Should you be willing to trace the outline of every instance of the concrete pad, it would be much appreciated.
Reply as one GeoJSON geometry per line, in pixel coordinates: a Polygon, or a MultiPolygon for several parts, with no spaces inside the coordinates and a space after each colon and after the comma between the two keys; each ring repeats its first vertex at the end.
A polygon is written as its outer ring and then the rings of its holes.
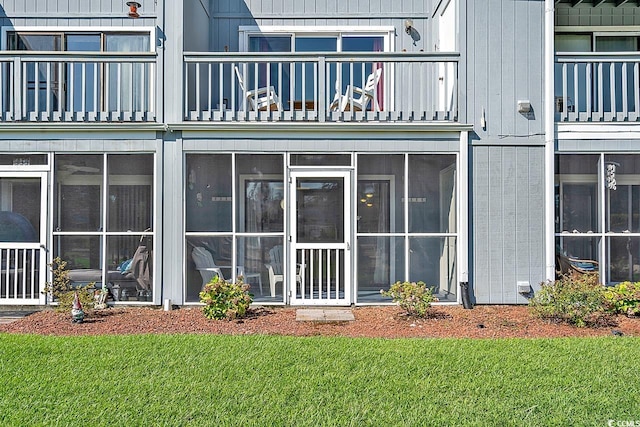
{"type": "Polygon", "coordinates": [[[331,310],[325,310],[325,317],[327,321],[355,321],[355,318],[351,310],[345,309],[335,309],[331,310]]]}
{"type": "Polygon", "coordinates": [[[354,321],[355,318],[351,310],[347,309],[296,309],[296,321],[321,322],[343,322],[354,321]]]}
{"type": "Polygon", "coordinates": [[[8,324],[18,320],[22,318],[23,317],[0,317],[0,324],[8,324]]]}

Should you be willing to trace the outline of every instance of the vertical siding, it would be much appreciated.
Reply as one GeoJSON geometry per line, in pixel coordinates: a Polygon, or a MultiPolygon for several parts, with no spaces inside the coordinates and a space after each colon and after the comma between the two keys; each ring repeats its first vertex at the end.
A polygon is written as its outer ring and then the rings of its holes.
{"type": "Polygon", "coordinates": [[[462,121],[473,124],[475,133],[471,150],[471,242],[470,249],[471,279],[476,300],[480,303],[525,303],[526,299],[517,292],[517,281],[528,281],[535,289],[544,277],[544,98],[544,1],[486,0],[482,2],[471,0],[461,0],[465,22],[460,23],[463,30],[464,81],[461,85],[466,85],[466,116],[463,108],[462,121]],[[517,100],[529,100],[534,112],[527,116],[517,112],[517,100]],[[483,109],[485,113],[486,129],[480,127],[483,109]]]}
{"type": "Polygon", "coordinates": [[[517,293],[517,281],[527,281],[535,288],[544,278],[544,238],[544,188],[544,147],[514,146],[473,146],[472,151],[473,183],[472,229],[473,289],[478,303],[525,303],[526,299],[517,293]]]}
{"type": "Polygon", "coordinates": [[[397,51],[404,49],[408,51],[433,51],[434,47],[432,34],[435,23],[431,18],[431,13],[438,0],[351,0],[347,1],[331,0],[324,1],[308,0],[229,0],[212,2],[212,20],[211,43],[212,51],[222,51],[225,45],[232,51],[238,51],[238,27],[242,25],[335,26],[395,26],[397,35],[392,43],[397,51]],[[404,21],[407,17],[413,19],[414,26],[421,36],[421,40],[414,46],[411,38],[404,31],[404,21]]]}
{"type": "MultiPolygon", "coordinates": [[[[17,15],[26,15],[36,17],[38,16],[45,17],[58,14],[66,14],[71,16],[80,14],[96,16],[97,17],[102,14],[121,14],[125,17],[128,10],[126,4],[126,0],[3,0],[0,6],[0,15],[3,13],[8,16],[17,15]]],[[[149,14],[156,14],[162,2],[157,2],[151,1],[139,1],[143,6],[139,9],[140,15],[149,14]]]]}
{"type": "Polygon", "coordinates": [[[207,36],[210,32],[210,13],[209,8],[205,6],[199,1],[186,1],[184,4],[184,32],[183,36],[184,40],[184,51],[209,51],[209,39],[207,36]],[[197,29],[197,31],[187,31],[191,28],[197,29]]]}
{"type": "Polygon", "coordinates": [[[466,23],[461,23],[466,29],[467,88],[468,115],[461,120],[477,125],[474,130],[482,140],[521,143],[543,140],[544,125],[543,121],[544,57],[544,1],[486,0],[482,2],[467,0],[466,23]],[[517,100],[529,100],[533,108],[533,114],[527,117],[517,112],[517,100]],[[480,128],[480,118],[484,107],[486,122],[486,130],[480,128]]]}

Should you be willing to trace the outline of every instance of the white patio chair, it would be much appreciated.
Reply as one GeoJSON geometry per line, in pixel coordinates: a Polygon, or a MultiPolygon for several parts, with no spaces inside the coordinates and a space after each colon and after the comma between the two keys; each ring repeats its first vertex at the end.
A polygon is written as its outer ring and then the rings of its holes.
{"type": "Polygon", "coordinates": [[[347,86],[345,93],[341,95],[337,91],[333,101],[332,102],[329,107],[331,111],[350,111],[353,104],[353,111],[365,111],[369,103],[374,97],[374,92],[376,89],[382,73],[382,68],[378,68],[368,76],[364,88],[355,87],[351,85],[347,86]],[[354,94],[359,95],[359,97],[355,99],[354,94]]]}
{"type": "Polygon", "coordinates": [[[248,90],[246,89],[243,77],[238,67],[234,65],[234,70],[238,80],[239,85],[245,96],[249,110],[256,111],[266,111],[281,110],[280,102],[273,86],[259,88],[256,90],[248,90]]]}
{"type": "MultiPolygon", "coordinates": [[[[215,263],[212,255],[205,247],[197,246],[193,248],[191,255],[197,270],[201,274],[203,283],[202,284],[203,288],[207,284],[217,275],[220,279],[225,280],[222,272],[222,268],[231,268],[228,266],[219,266],[215,263]]],[[[243,275],[244,268],[241,266],[237,266],[237,276],[243,275]]]]}
{"type": "MultiPolygon", "coordinates": [[[[276,283],[284,281],[282,257],[283,249],[282,245],[278,245],[269,250],[270,263],[265,265],[269,273],[269,277],[271,297],[275,297],[276,295],[275,289],[276,283]]],[[[302,267],[298,264],[296,278],[296,282],[300,285],[302,281],[301,275],[303,274],[302,267]]]]}

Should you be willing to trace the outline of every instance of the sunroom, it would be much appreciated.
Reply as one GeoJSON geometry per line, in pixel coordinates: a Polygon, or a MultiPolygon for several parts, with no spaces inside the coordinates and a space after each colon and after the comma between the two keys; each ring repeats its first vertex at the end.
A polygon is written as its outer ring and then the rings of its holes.
{"type": "MultiPolygon", "coordinates": [[[[353,152],[338,150],[331,152],[290,150],[270,151],[263,150],[216,152],[195,149],[185,154],[184,198],[185,226],[184,236],[185,282],[184,296],[187,303],[198,302],[201,288],[216,275],[232,281],[239,275],[250,285],[257,304],[323,305],[375,304],[385,301],[379,292],[398,280],[424,281],[442,302],[457,302],[460,260],[467,261],[459,249],[467,237],[460,234],[460,220],[465,211],[460,196],[459,140],[422,144],[403,144],[407,147],[440,145],[440,149],[429,152],[409,150],[405,152],[353,152]]],[[[194,147],[208,145],[200,141],[188,145],[194,147]]]]}
{"type": "Polygon", "coordinates": [[[589,154],[565,153],[556,155],[556,235],[557,255],[588,261],[595,261],[596,269],[603,283],[612,284],[624,281],[640,281],[640,154],[601,152],[594,152],[589,154]]]}

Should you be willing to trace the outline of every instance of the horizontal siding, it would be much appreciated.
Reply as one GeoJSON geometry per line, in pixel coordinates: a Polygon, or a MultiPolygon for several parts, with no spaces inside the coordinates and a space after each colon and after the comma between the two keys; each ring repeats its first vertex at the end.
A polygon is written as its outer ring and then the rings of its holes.
{"type": "Polygon", "coordinates": [[[609,3],[594,7],[590,4],[585,4],[572,7],[568,4],[556,4],[555,23],[556,26],[625,26],[640,25],[640,9],[636,6],[635,2],[629,2],[629,4],[621,7],[616,7],[609,3]]]}
{"type": "Polygon", "coordinates": [[[273,151],[318,152],[450,152],[459,152],[459,140],[381,140],[325,139],[299,139],[293,140],[289,138],[266,139],[236,139],[190,138],[185,134],[184,139],[184,149],[189,151],[204,150],[227,151],[244,151],[267,152],[273,151]]]}
{"type": "Polygon", "coordinates": [[[472,199],[471,274],[475,298],[478,303],[505,304],[527,303],[527,299],[517,293],[517,281],[528,281],[536,290],[544,275],[544,147],[511,147],[483,146],[472,148],[472,199]]]}
{"type": "Polygon", "coordinates": [[[7,153],[15,152],[32,153],[61,152],[93,152],[97,153],[106,152],[125,152],[154,151],[158,149],[158,143],[156,139],[117,139],[66,139],[26,140],[15,139],[8,141],[0,141],[0,152],[7,153]]]}
{"type": "Polygon", "coordinates": [[[617,139],[605,140],[590,139],[586,140],[558,140],[556,143],[556,151],[561,152],[599,152],[603,151],[610,152],[636,152],[640,151],[640,140],[636,139],[629,139],[625,140],[617,139]]]}

